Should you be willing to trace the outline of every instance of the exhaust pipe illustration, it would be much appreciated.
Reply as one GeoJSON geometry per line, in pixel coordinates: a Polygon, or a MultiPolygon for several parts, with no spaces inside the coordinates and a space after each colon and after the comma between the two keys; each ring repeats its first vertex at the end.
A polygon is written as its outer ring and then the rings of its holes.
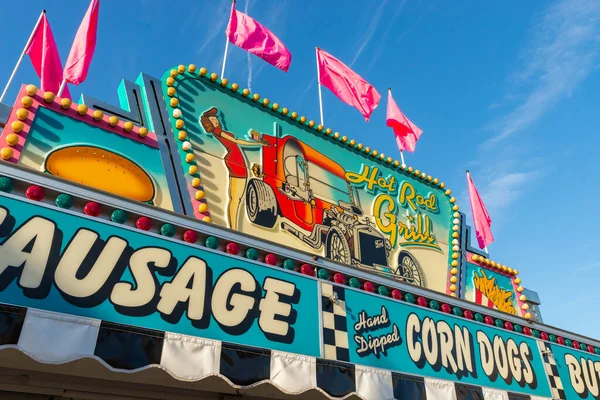
{"type": "Polygon", "coordinates": [[[327,234],[329,228],[323,225],[315,225],[312,231],[310,236],[306,235],[286,222],[281,222],[281,228],[297,237],[299,239],[310,246],[315,249],[319,249],[324,244],[321,238],[323,234],[327,234]]]}

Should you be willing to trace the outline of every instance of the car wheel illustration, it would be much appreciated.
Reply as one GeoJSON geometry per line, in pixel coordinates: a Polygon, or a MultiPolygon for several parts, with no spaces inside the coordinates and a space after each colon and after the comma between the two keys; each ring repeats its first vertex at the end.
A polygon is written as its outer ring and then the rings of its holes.
{"type": "Polygon", "coordinates": [[[416,259],[412,254],[407,251],[401,251],[398,257],[398,267],[396,273],[398,275],[405,281],[408,283],[419,286],[426,286],[425,278],[421,267],[416,259]]]}
{"type": "Polygon", "coordinates": [[[351,254],[349,245],[345,237],[339,228],[335,227],[331,227],[327,235],[326,242],[326,256],[334,261],[344,264],[350,265],[351,261],[351,254]]]}
{"type": "Polygon", "coordinates": [[[246,193],[246,208],[247,214],[251,222],[267,228],[271,228],[275,225],[278,213],[278,208],[276,199],[272,188],[263,181],[257,179],[253,179],[249,181],[246,193]]]}

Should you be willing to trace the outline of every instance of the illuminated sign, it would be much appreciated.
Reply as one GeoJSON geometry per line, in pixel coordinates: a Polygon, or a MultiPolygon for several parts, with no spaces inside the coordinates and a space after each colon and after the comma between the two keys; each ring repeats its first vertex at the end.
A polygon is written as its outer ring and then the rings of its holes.
{"type": "Polygon", "coordinates": [[[304,277],[254,265],[251,261],[227,256],[174,241],[36,205],[0,197],[0,230],[2,238],[0,249],[0,302],[101,319],[131,325],[314,355],[319,354],[318,323],[314,311],[317,307],[317,282],[304,277]]]}
{"type": "Polygon", "coordinates": [[[509,391],[520,391],[549,397],[550,393],[543,361],[535,339],[446,314],[370,295],[351,289],[344,289],[343,299],[346,310],[346,324],[349,335],[349,361],[374,367],[486,386],[509,391]]]}
{"type": "Polygon", "coordinates": [[[368,156],[356,142],[323,129],[313,129],[314,124],[276,107],[271,107],[201,76],[186,73],[173,75],[169,72],[163,78],[163,92],[167,94],[168,112],[173,136],[178,145],[180,167],[179,172],[187,184],[186,200],[197,218],[204,219],[209,212],[211,222],[255,236],[330,258],[334,261],[386,275],[416,285],[447,293],[449,285],[447,277],[458,246],[452,243],[455,223],[453,207],[442,183],[417,171],[403,169],[372,154],[368,156]]]}
{"type": "Polygon", "coordinates": [[[510,277],[497,271],[490,270],[469,262],[468,262],[465,269],[464,298],[470,301],[511,314],[518,314],[519,305],[517,299],[513,283],[510,277]]]}

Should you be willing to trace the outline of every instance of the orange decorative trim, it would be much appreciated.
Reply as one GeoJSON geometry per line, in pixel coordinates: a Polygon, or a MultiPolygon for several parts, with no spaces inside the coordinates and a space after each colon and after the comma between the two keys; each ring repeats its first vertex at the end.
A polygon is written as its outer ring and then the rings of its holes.
{"type": "Polygon", "coordinates": [[[0,140],[2,151],[2,158],[6,161],[16,163],[19,159],[37,112],[40,107],[46,108],[102,129],[139,142],[158,149],[156,133],[148,132],[148,128],[135,126],[131,122],[127,122],[91,109],[84,105],[75,103],[65,98],[55,98],[54,94],[49,92],[44,93],[40,91],[33,85],[23,85],[19,92],[18,99],[0,136],[0,140]],[[12,145],[13,134],[17,136],[18,142],[12,145]],[[26,119],[20,119],[23,115],[27,115],[26,119]],[[4,157],[6,153],[11,153],[9,157],[4,157]],[[82,116],[79,111],[84,112],[82,116]],[[52,99],[48,103],[47,99],[52,99]],[[94,114],[96,111],[96,119],[94,114]]]}

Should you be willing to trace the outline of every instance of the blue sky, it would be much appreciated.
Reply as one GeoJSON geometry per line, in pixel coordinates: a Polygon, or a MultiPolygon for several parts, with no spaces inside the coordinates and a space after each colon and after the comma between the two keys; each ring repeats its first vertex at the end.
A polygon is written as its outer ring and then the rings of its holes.
{"type": "MultiPolygon", "coordinates": [[[[540,294],[545,322],[600,339],[600,283],[599,190],[594,172],[600,165],[596,151],[600,146],[597,118],[600,95],[600,2],[593,0],[569,0],[528,2],[416,1],[383,0],[374,8],[364,1],[282,0],[239,0],[237,6],[273,30],[294,54],[290,70],[287,74],[231,45],[225,77],[311,119],[319,120],[314,46],[321,47],[347,63],[385,95],[386,87],[392,87],[397,104],[424,131],[415,154],[406,155],[407,163],[442,179],[456,193],[462,211],[470,213],[466,190],[465,169],[469,168],[491,215],[496,242],[489,247],[491,258],[518,269],[524,284],[540,294]]],[[[182,2],[150,0],[101,0],[97,51],[86,83],[70,89],[74,96],[84,93],[116,104],[116,88],[122,78],[134,80],[141,71],[158,77],[172,65],[194,63],[220,74],[229,6],[229,0],[182,2]]],[[[0,82],[3,87],[42,8],[46,9],[64,63],[87,2],[64,0],[30,0],[25,7],[17,1],[4,2],[0,14],[0,82]]],[[[325,125],[395,157],[399,157],[391,132],[385,126],[385,101],[367,124],[359,113],[324,90],[325,125]]],[[[12,103],[20,83],[40,82],[26,58],[6,101],[12,103]]]]}

